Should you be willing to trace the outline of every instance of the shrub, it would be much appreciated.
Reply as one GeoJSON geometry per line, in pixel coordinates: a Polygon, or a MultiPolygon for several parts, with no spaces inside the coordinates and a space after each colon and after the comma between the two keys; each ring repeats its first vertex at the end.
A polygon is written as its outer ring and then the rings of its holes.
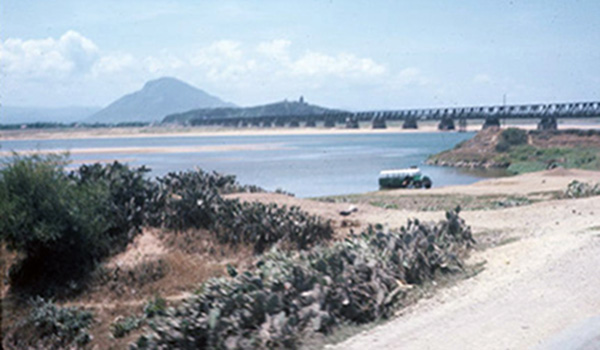
{"type": "Polygon", "coordinates": [[[110,326],[110,332],[114,338],[121,338],[127,335],[133,330],[140,328],[142,326],[144,319],[134,316],[130,316],[128,317],[117,317],[114,322],[110,326]]]}
{"type": "Polygon", "coordinates": [[[15,156],[12,162],[0,171],[0,187],[3,193],[2,220],[0,224],[0,238],[6,242],[9,249],[21,252],[24,256],[18,265],[11,268],[11,279],[17,285],[37,284],[43,287],[45,283],[62,282],[68,279],[75,279],[92,266],[94,261],[107,248],[101,233],[108,227],[102,210],[109,197],[103,188],[94,184],[79,186],[69,179],[64,172],[65,158],[57,156],[35,156],[28,157],[15,156]]]}
{"type": "Polygon", "coordinates": [[[69,174],[65,173],[66,156],[46,155],[21,156],[16,155],[0,172],[0,194],[2,201],[0,212],[3,219],[0,223],[0,239],[7,243],[8,248],[22,253],[22,260],[11,268],[12,287],[22,287],[36,293],[52,294],[58,288],[65,286],[66,282],[79,280],[104,257],[125,247],[143,224],[146,199],[152,189],[142,175],[148,170],[143,168],[132,170],[116,162],[105,166],[100,165],[84,166],[69,174]]]}
{"type": "Polygon", "coordinates": [[[524,130],[516,128],[509,128],[504,130],[500,133],[499,138],[496,145],[496,151],[501,152],[505,152],[509,150],[511,146],[515,146],[520,145],[527,144],[528,140],[527,132],[524,130]]]}
{"type": "Polygon", "coordinates": [[[111,164],[104,165],[97,163],[90,165],[82,165],[76,172],[71,172],[70,176],[80,186],[92,185],[101,187],[107,190],[109,198],[104,209],[103,215],[107,224],[103,234],[112,250],[119,250],[124,248],[140,230],[146,219],[146,209],[148,200],[155,189],[155,185],[144,177],[150,170],[144,167],[133,169],[116,161],[111,164]]]}
{"type": "Polygon", "coordinates": [[[12,346],[16,348],[34,348],[53,349],[78,348],[88,343],[91,338],[87,331],[93,320],[91,312],[71,307],[58,307],[53,303],[40,298],[35,298],[32,303],[32,309],[30,313],[24,320],[19,323],[8,337],[7,342],[12,346]]]}
{"type": "Polygon", "coordinates": [[[158,188],[154,193],[150,203],[151,211],[149,220],[150,224],[178,230],[183,230],[189,228],[209,228],[215,218],[217,207],[225,201],[220,195],[219,190],[226,188],[231,184],[232,178],[213,176],[200,170],[193,172],[170,173],[161,178],[157,178],[158,188]]]}
{"type": "Polygon", "coordinates": [[[600,195],[600,182],[594,185],[589,183],[581,182],[574,179],[568,186],[565,192],[565,196],[569,198],[581,198],[600,195]]]}
{"type": "Polygon", "coordinates": [[[147,323],[148,320],[156,317],[165,315],[167,306],[166,300],[158,295],[155,295],[153,299],[149,300],[144,307],[144,312],[142,316],[136,316],[134,315],[126,317],[118,316],[110,326],[111,335],[115,338],[122,338],[134,330],[138,329],[147,323]]]}
{"type": "Polygon", "coordinates": [[[193,172],[170,173],[166,176],[158,179],[158,188],[151,201],[150,223],[155,226],[160,226],[181,231],[191,228],[210,230],[221,243],[234,245],[241,244],[250,244],[258,254],[276,243],[281,242],[299,249],[305,249],[317,242],[330,238],[333,232],[330,223],[308,214],[295,207],[288,208],[254,202],[250,203],[242,203],[238,200],[222,198],[221,194],[231,192],[235,188],[243,188],[233,184],[233,177],[223,177],[215,173],[211,174],[197,171],[193,172]]]}
{"type": "Polygon", "coordinates": [[[203,284],[201,291],[178,307],[167,310],[166,315],[149,322],[150,331],[131,346],[138,349],[246,349],[250,348],[291,349],[298,347],[302,336],[314,332],[327,333],[340,323],[363,323],[391,315],[411,286],[431,279],[439,272],[450,272],[462,269],[461,256],[474,243],[470,230],[458,216],[457,212],[448,212],[445,220],[436,225],[412,221],[398,231],[382,232],[382,227],[371,228],[362,234],[336,243],[329,247],[318,246],[309,251],[299,253],[283,253],[276,251],[266,254],[254,270],[231,274],[234,278],[213,279],[203,284]]]}
{"type": "Polygon", "coordinates": [[[155,295],[152,299],[148,301],[144,308],[144,316],[147,318],[152,318],[156,316],[162,316],[166,313],[167,305],[166,300],[158,295],[155,295]]]}
{"type": "Polygon", "coordinates": [[[333,230],[329,222],[321,220],[319,217],[305,213],[297,207],[279,207],[275,204],[265,204],[257,202],[246,203],[230,200],[218,212],[216,220],[213,225],[212,230],[220,242],[236,245],[241,243],[252,245],[256,253],[260,253],[276,243],[280,243],[289,247],[300,250],[309,248],[316,243],[328,240],[333,236],[333,230]]]}

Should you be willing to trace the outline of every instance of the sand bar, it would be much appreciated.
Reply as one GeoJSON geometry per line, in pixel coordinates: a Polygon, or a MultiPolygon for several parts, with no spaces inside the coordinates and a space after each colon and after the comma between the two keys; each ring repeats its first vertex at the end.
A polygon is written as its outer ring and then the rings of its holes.
{"type": "MultiPolygon", "coordinates": [[[[138,147],[111,147],[56,149],[20,150],[18,153],[22,155],[58,153],[68,153],[72,155],[101,154],[165,154],[188,153],[228,152],[237,151],[262,151],[283,150],[290,149],[282,144],[276,144],[272,143],[266,144],[247,144],[225,145],[184,146],[138,147]]],[[[0,151],[0,156],[9,156],[14,153],[11,151],[0,151]]]]}
{"type": "MultiPolygon", "coordinates": [[[[60,129],[28,129],[0,131],[0,140],[30,140],[91,139],[114,138],[143,138],[166,137],[211,137],[234,136],[263,136],[286,135],[339,135],[421,133],[442,132],[437,129],[437,121],[424,121],[419,123],[419,129],[402,129],[399,122],[390,122],[387,129],[371,129],[369,124],[361,125],[361,129],[347,129],[342,127],[330,128],[319,127],[315,128],[262,128],[192,127],[174,127],[168,126],[121,128],[82,128],[60,129]]],[[[600,129],[600,117],[582,122],[568,120],[559,124],[559,129],[600,129]]],[[[508,121],[505,126],[516,126],[527,129],[535,129],[537,124],[532,120],[508,121]]],[[[467,125],[466,131],[475,132],[481,130],[481,122],[474,121],[467,125]]]]}

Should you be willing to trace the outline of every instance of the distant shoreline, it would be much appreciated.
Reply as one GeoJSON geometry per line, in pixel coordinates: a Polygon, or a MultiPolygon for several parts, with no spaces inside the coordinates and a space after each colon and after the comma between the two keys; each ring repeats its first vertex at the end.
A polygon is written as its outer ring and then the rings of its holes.
{"type": "MultiPolygon", "coordinates": [[[[315,128],[232,128],[210,127],[174,127],[168,126],[119,128],[115,127],[101,128],[38,129],[25,129],[0,131],[0,141],[19,140],[46,140],[79,139],[124,138],[178,137],[208,137],[231,136],[261,136],[284,135],[336,135],[412,133],[453,132],[458,131],[438,131],[437,126],[437,121],[421,121],[418,129],[402,129],[400,123],[390,123],[387,129],[372,129],[369,123],[365,123],[358,129],[347,129],[342,127],[330,128],[319,127],[315,128]]],[[[600,118],[594,122],[576,123],[570,120],[563,124],[559,124],[559,129],[600,129],[600,118]]],[[[505,126],[509,127],[513,126],[528,129],[535,129],[536,124],[531,121],[508,121],[505,126]]],[[[482,122],[476,121],[468,125],[466,131],[471,132],[480,131],[482,122]]]]}

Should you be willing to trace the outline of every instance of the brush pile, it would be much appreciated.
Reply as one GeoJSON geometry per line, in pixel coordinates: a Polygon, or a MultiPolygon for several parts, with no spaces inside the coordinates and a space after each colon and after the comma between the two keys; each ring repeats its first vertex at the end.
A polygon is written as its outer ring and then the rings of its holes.
{"type": "Polygon", "coordinates": [[[379,227],[371,227],[366,232],[328,246],[319,245],[308,251],[292,252],[272,251],[264,255],[254,270],[241,273],[229,268],[230,278],[212,279],[205,283],[197,295],[187,300],[180,307],[168,309],[166,315],[153,320],[148,334],[139,338],[132,348],[137,349],[253,349],[260,348],[291,349],[299,347],[302,338],[316,332],[326,334],[338,325],[346,323],[359,324],[390,316],[411,287],[432,279],[436,274],[461,270],[461,259],[474,242],[470,229],[458,215],[458,210],[447,212],[446,219],[436,224],[411,221],[399,230],[385,232],[379,227]]]}

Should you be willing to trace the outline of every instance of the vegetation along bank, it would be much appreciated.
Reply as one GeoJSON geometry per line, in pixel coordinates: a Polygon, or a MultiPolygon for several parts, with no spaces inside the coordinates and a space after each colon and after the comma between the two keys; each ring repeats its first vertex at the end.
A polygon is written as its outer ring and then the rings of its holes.
{"type": "Polygon", "coordinates": [[[516,128],[501,129],[497,128],[489,128],[481,131],[473,138],[459,144],[453,149],[432,156],[427,160],[428,164],[457,167],[478,168],[498,168],[505,169],[512,174],[517,174],[538,171],[556,167],[577,168],[591,170],[600,170],[600,130],[565,130],[543,131],[534,130],[528,131],[516,128]]]}

